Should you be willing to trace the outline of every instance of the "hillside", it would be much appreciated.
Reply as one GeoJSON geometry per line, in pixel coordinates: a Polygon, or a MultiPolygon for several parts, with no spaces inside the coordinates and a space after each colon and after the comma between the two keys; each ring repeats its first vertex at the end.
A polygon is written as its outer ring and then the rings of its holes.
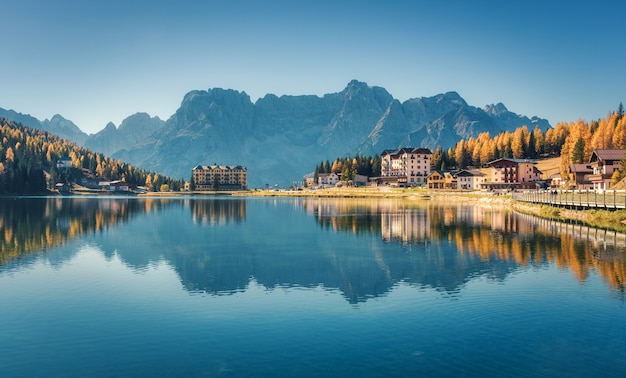
{"type": "Polygon", "coordinates": [[[106,157],[44,131],[31,128],[0,117],[0,194],[6,195],[45,194],[54,189],[57,182],[69,185],[84,183],[85,178],[94,183],[101,181],[121,180],[132,186],[146,186],[151,190],[159,190],[161,185],[166,184],[174,190],[181,187],[182,182],[145,170],[139,169],[124,162],[106,157]],[[57,167],[60,158],[66,158],[70,164],[67,168],[63,166],[57,167]]]}

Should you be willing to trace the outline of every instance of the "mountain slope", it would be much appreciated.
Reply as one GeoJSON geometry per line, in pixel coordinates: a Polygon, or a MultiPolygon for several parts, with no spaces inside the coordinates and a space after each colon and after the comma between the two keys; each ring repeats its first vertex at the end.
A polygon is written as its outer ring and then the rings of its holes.
{"type": "Polygon", "coordinates": [[[536,117],[530,118],[512,113],[503,104],[489,105],[482,109],[468,105],[458,93],[450,92],[430,97],[413,98],[401,103],[384,89],[353,80],[340,92],[323,95],[279,96],[268,94],[253,103],[245,92],[228,89],[193,90],[185,95],[178,110],[165,123],[142,112],[127,118],[117,130],[112,123],[100,132],[85,139],[84,144],[95,151],[105,153],[138,166],[174,177],[189,179],[193,167],[199,164],[245,165],[248,169],[249,187],[259,187],[269,184],[289,185],[294,181],[298,181],[322,160],[357,154],[374,155],[384,150],[406,146],[434,148],[438,146],[448,148],[462,140],[486,131],[493,135],[525,125],[531,130],[538,124],[545,132],[550,126],[547,121],[536,117]]]}
{"type": "Polygon", "coordinates": [[[117,129],[111,121],[104,129],[97,133],[89,136],[83,143],[85,147],[109,156],[121,150],[132,148],[132,147],[152,134],[163,126],[165,122],[157,117],[151,117],[146,113],[136,113],[122,121],[121,125],[117,129]]]}
{"type": "Polygon", "coordinates": [[[419,146],[433,149],[439,145],[445,148],[451,147],[461,139],[487,132],[493,135],[505,130],[511,131],[523,123],[532,129],[537,123],[544,131],[550,126],[546,120],[532,119],[511,113],[501,104],[480,108],[469,106],[458,93],[450,92],[432,97],[411,99],[401,103],[395,99],[383,88],[369,86],[363,82],[351,81],[343,91],[322,96],[277,96],[268,94],[253,104],[247,94],[233,90],[215,89],[204,91],[191,91],[186,95],[177,111],[160,130],[130,149],[118,152],[113,156],[172,176],[186,178],[190,176],[192,167],[198,164],[240,164],[248,167],[249,187],[259,187],[269,184],[287,185],[300,180],[318,161],[359,153],[373,156],[385,149],[403,146],[419,146]]]}

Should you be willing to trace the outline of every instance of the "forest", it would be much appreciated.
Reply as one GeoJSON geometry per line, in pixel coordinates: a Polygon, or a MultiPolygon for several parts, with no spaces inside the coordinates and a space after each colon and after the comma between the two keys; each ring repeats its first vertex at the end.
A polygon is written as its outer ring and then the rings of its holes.
{"type": "MultiPolygon", "coordinates": [[[[560,175],[567,180],[569,176],[569,165],[577,163],[587,163],[593,151],[599,149],[626,149],[626,121],[623,104],[620,103],[617,110],[609,113],[606,118],[588,122],[581,120],[569,123],[562,122],[544,132],[538,127],[531,131],[525,126],[518,128],[513,132],[505,132],[492,137],[487,133],[481,134],[477,137],[459,141],[453,148],[443,151],[438,147],[434,152],[432,158],[433,167],[441,169],[452,168],[463,169],[469,167],[484,167],[488,162],[500,158],[539,159],[560,156],[560,175]]],[[[613,179],[618,182],[623,177],[624,168],[616,173],[613,179]]]]}
{"type": "Polygon", "coordinates": [[[163,176],[157,173],[136,168],[130,165],[84,148],[44,131],[30,128],[0,117],[0,195],[26,195],[51,193],[57,183],[72,185],[89,176],[94,182],[118,180],[125,181],[132,187],[143,186],[149,191],[155,191],[180,190],[184,185],[184,180],[178,180],[163,176]],[[62,157],[70,157],[73,167],[69,169],[58,169],[56,163],[62,157]]]}

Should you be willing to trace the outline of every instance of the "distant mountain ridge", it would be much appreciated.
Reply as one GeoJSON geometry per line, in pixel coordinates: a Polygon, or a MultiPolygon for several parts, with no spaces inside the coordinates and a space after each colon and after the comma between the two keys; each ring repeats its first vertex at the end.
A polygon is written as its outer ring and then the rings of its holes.
{"type": "Polygon", "coordinates": [[[87,135],[72,123],[57,115],[49,121],[40,122],[32,117],[0,108],[0,116],[51,132],[91,149],[143,168],[156,171],[172,177],[189,179],[193,167],[199,164],[212,164],[245,165],[248,169],[249,187],[261,187],[267,184],[289,185],[294,181],[298,181],[321,161],[358,153],[368,155],[379,154],[382,150],[406,146],[434,148],[438,146],[449,148],[459,141],[488,131],[492,136],[525,125],[531,130],[537,125],[544,131],[551,127],[547,120],[534,117],[530,118],[510,112],[503,104],[487,105],[482,109],[468,105],[458,93],[450,92],[430,97],[413,98],[401,103],[383,88],[353,80],[340,92],[323,95],[277,96],[269,93],[253,103],[245,92],[228,89],[193,90],[185,95],[178,110],[166,122],[142,112],[126,118],[117,129],[112,123],[96,134],[87,135]]]}

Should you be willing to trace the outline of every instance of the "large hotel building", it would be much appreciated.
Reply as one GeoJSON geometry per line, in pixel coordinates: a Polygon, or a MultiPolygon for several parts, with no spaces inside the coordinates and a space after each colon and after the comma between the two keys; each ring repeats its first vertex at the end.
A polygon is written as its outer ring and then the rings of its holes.
{"type": "Polygon", "coordinates": [[[193,177],[195,185],[195,190],[203,191],[204,190],[245,190],[247,187],[247,168],[240,166],[213,165],[207,166],[199,165],[193,168],[193,177]]]}

